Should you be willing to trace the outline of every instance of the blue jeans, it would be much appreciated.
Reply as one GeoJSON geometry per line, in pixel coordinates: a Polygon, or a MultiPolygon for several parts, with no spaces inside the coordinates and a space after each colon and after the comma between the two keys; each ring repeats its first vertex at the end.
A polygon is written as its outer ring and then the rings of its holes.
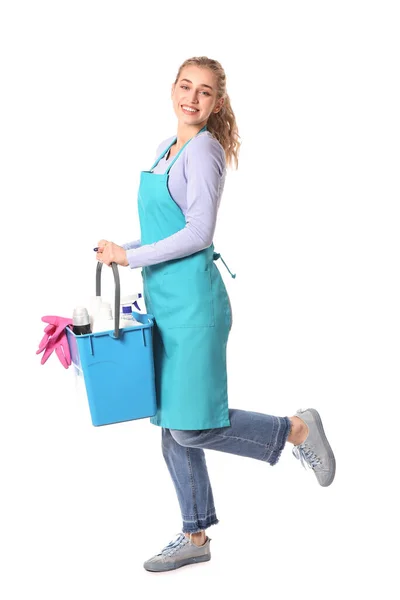
{"type": "Polygon", "coordinates": [[[183,521],[183,532],[198,532],[218,523],[204,452],[205,448],[257,459],[275,465],[278,461],[291,429],[291,423],[288,417],[277,417],[255,412],[233,409],[229,409],[231,426],[204,430],[175,430],[162,428],[162,451],[177,492],[183,521]]]}

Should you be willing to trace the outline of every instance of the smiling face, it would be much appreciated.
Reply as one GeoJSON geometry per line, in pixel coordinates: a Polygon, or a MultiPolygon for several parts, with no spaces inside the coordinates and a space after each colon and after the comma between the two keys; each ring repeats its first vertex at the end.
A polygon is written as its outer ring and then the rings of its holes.
{"type": "Polygon", "coordinates": [[[217,100],[216,78],[213,72],[209,69],[191,65],[182,69],[177,83],[172,86],[171,98],[173,102],[173,107],[180,126],[191,126],[202,127],[206,124],[209,117],[213,112],[218,112],[221,108],[223,103],[223,99],[217,100]]]}

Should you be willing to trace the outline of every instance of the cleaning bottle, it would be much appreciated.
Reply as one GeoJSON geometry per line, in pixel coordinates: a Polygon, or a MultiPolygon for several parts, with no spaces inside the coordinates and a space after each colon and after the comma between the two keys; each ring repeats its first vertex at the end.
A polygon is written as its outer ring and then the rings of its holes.
{"type": "Polygon", "coordinates": [[[96,318],[102,302],[102,297],[100,296],[92,296],[90,297],[89,306],[89,315],[90,323],[92,331],[93,331],[93,326],[95,318],[96,318]]]}
{"type": "MultiPolygon", "coordinates": [[[[97,312],[94,316],[92,333],[96,333],[108,331],[113,331],[115,326],[114,319],[112,313],[111,303],[107,302],[101,302],[97,312]]],[[[119,328],[131,327],[133,323],[128,319],[124,319],[120,317],[119,328]]]]}
{"type": "Polygon", "coordinates": [[[127,319],[132,321],[131,326],[137,324],[142,324],[135,319],[132,313],[133,307],[134,305],[140,312],[140,309],[138,305],[137,300],[142,297],[142,293],[134,294],[124,296],[121,300],[121,310],[120,317],[123,319],[127,319]]]}
{"type": "Polygon", "coordinates": [[[73,323],[73,327],[72,330],[75,335],[83,335],[91,333],[91,328],[89,316],[88,311],[85,306],[76,306],[73,311],[72,319],[73,323]]]}
{"type": "Polygon", "coordinates": [[[98,306],[96,311],[93,315],[93,326],[92,333],[95,333],[112,330],[114,329],[114,320],[112,314],[111,304],[108,302],[102,301],[98,306]]]}

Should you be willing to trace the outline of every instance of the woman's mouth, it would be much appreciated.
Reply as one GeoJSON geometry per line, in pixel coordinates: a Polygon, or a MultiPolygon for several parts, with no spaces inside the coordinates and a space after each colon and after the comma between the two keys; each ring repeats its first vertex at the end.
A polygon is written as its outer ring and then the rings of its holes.
{"type": "Polygon", "coordinates": [[[184,106],[186,105],[182,105],[181,107],[183,112],[187,115],[194,115],[198,113],[196,112],[200,112],[196,109],[189,109],[191,108],[184,106]]]}

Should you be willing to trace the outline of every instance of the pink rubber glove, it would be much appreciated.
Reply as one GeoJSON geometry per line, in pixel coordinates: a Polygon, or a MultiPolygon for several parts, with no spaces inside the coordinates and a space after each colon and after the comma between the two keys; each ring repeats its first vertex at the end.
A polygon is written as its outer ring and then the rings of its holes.
{"type": "Polygon", "coordinates": [[[65,329],[68,325],[72,325],[72,319],[69,319],[57,316],[44,316],[41,321],[48,323],[48,324],[44,330],[45,334],[42,339],[36,352],[38,354],[44,351],[41,361],[42,366],[46,362],[54,350],[62,365],[67,368],[71,365],[71,360],[68,342],[65,331],[65,329]]]}

